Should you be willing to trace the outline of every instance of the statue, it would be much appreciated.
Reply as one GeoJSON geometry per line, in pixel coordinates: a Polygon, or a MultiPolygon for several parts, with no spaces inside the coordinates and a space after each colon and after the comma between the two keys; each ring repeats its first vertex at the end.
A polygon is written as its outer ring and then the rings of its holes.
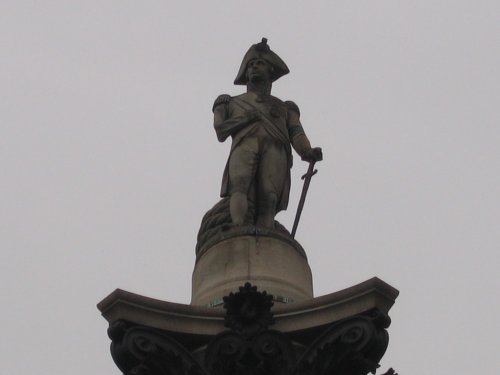
{"type": "MultiPolygon", "coordinates": [[[[271,83],[289,72],[287,66],[269,47],[264,39],[252,46],[245,56],[235,82],[247,86],[247,93],[233,97],[225,95],[219,96],[213,106],[215,129],[220,142],[232,137],[232,145],[222,184],[222,198],[203,217],[198,235],[190,305],[161,301],[117,289],[98,304],[98,308],[109,323],[108,334],[112,341],[111,350],[113,359],[123,374],[150,375],[205,375],[264,374],[268,375],[343,374],[358,375],[375,374],[389,341],[387,329],[391,321],[388,312],[400,292],[376,277],[339,292],[314,298],[311,272],[305,251],[293,237],[316,162],[322,159],[321,148],[312,148],[300,123],[298,107],[292,102],[284,102],[271,95],[271,83]],[[290,169],[292,165],[292,147],[309,163],[292,233],[274,220],[276,213],[287,208],[290,188],[290,169]]],[[[385,375],[398,375],[391,368],[385,375]]]]}
{"type": "Polygon", "coordinates": [[[247,92],[238,96],[220,95],[213,104],[214,124],[218,140],[223,143],[230,135],[233,143],[223,177],[221,192],[221,197],[229,197],[229,210],[233,225],[240,226],[246,224],[249,200],[255,204],[255,216],[253,224],[258,227],[275,228],[274,217],[278,212],[287,208],[290,189],[290,169],[292,165],[292,146],[304,161],[318,161],[322,159],[321,147],[312,148],[300,122],[300,112],[298,106],[291,101],[284,102],[271,95],[272,83],[290,71],[281,58],[271,50],[267,44],[267,39],[263,38],[260,43],[252,45],[244,57],[234,84],[247,86],[247,92]]]}
{"type": "Polygon", "coordinates": [[[213,104],[214,126],[218,140],[223,143],[227,138],[232,137],[231,151],[223,175],[221,191],[221,200],[204,215],[198,234],[196,249],[197,256],[220,238],[227,238],[230,228],[240,233],[246,232],[252,233],[273,231],[289,238],[293,237],[303,204],[303,199],[311,176],[316,172],[311,170],[315,162],[322,159],[321,147],[312,148],[300,122],[300,112],[298,106],[291,101],[283,101],[271,95],[272,83],[290,71],[281,58],[272,51],[267,44],[267,40],[263,38],[261,42],[251,46],[245,55],[234,83],[247,86],[247,92],[238,96],[220,95],[213,104]],[[290,190],[290,169],[292,165],[292,146],[304,161],[310,162],[304,189],[292,234],[274,219],[278,212],[287,208],[290,190]]]}

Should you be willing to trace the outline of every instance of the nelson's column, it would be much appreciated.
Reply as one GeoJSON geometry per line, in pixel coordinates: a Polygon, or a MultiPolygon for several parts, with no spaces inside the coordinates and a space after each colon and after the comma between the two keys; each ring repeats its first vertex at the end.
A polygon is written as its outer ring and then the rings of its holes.
{"type": "MultiPolygon", "coordinates": [[[[376,277],[346,289],[318,297],[313,297],[312,278],[305,251],[294,237],[311,178],[316,172],[313,165],[322,160],[322,148],[312,147],[301,124],[299,107],[293,101],[283,101],[271,95],[272,83],[289,72],[288,65],[270,49],[264,37],[261,42],[251,46],[244,57],[234,83],[246,86],[246,92],[238,96],[220,95],[213,104],[214,126],[217,139],[222,142],[231,137],[231,149],[222,178],[221,199],[203,216],[197,239],[196,258],[192,279],[192,296],[190,305],[161,301],[117,289],[97,305],[109,324],[108,334],[111,340],[111,355],[124,375],[235,375],[239,374],[258,375],[356,375],[375,374],[388,345],[389,311],[399,292],[376,277]],[[288,207],[292,161],[292,148],[309,166],[291,233],[275,220],[275,215],[288,207]]],[[[390,368],[385,375],[396,374],[390,368]]]]}

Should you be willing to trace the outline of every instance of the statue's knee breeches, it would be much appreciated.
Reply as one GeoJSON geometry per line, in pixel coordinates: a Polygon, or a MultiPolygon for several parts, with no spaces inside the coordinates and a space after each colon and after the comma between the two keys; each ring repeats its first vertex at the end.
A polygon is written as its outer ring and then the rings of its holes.
{"type": "Polygon", "coordinates": [[[282,146],[272,145],[272,147],[265,148],[262,154],[258,170],[258,189],[261,195],[265,195],[273,193],[278,196],[282,193],[288,172],[288,160],[286,152],[282,146]]]}
{"type": "Polygon", "coordinates": [[[237,192],[247,193],[252,182],[255,178],[258,165],[259,155],[259,147],[257,139],[250,138],[241,142],[233,151],[229,160],[229,189],[230,193],[237,192]]]}

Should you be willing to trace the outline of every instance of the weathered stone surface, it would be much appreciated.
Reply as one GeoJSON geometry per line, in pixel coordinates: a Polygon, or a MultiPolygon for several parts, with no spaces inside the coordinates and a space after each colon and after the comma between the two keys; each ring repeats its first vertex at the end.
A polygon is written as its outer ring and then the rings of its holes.
{"type": "Polygon", "coordinates": [[[267,46],[267,38],[252,46],[243,59],[235,84],[248,86],[246,92],[238,96],[220,95],[213,104],[215,132],[220,143],[231,137],[231,149],[223,176],[220,201],[203,216],[197,239],[195,268],[193,272],[191,305],[178,304],[149,298],[117,289],[97,305],[109,324],[112,358],[124,375],[342,375],[364,375],[375,372],[388,344],[389,311],[399,292],[379,279],[374,278],[347,289],[314,299],[312,277],[305,252],[294,238],[312,176],[316,173],[314,165],[323,158],[321,147],[311,147],[300,120],[300,111],[297,104],[271,96],[272,83],[288,72],[288,66],[267,46]],[[276,213],[288,207],[292,161],[292,147],[309,165],[291,234],[275,220],[276,213]]]}
{"type": "Polygon", "coordinates": [[[239,288],[239,292],[224,298],[226,314],[223,309],[177,304],[156,300],[119,290],[115,291],[100,303],[98,307],[110,324],[111,351],[114,361],[124,374],[153,375],[175,374],[182,375],[230,375],[234,374],[303,375],[365,375],[376,370],[388,344],[388,335],[386,329],[391,323],[387,313],[398,294],[396,290],[376,277],[363,283],[339,292],[295,304],[272,306],[271,297],[248,284],[239,288]]]}
{"type": "MultiPolygon", "coordinates": [[[[220,95],[213,104],[214,126],[218,140],[222,142],[231,137],[231,150],[223,175],[221,190],[221,197],[229,197],[229,214],[233,225],[238,226],[248,224],[275,229],[275,216],[278,212],[287,208],[290,190],[290,169],[292,165],[292,146],[302,159],[311,162],[321,161],[323,157],[321,148],[311,146],[300,121],[300,112],[297,105],[290,101],[283,101],[271,95],[272,83],[283,75],[288,73],[288,68],[282,59],[270,49],[264,37],[261,42],[251,46],[243,59],[235,84],[247,86],[247,92],[233,97],[226,94],[220,95]],[[253,215],[249,215],[250,202],[254,202],[255,209],[253,215]]],[[[201,237],[208,238],[212,235],[207,232],[201,237]]]]}
{"type": "Polygon", "coordinates": [[[199,305],[218,304],[222,303],[222,297],[238,290],[238,287],[248,281],[275,296],[275,301],[294,302],[312,299],[313,295],[312,277],[305,253],[299,244],[288,236],[284,236],[276,232],[270,230],[256,234],[230,237],[217,243],[200,254],[193,272],[192,283],[192,305],[199,305]]]}
{"type": "MultiPolygon", "coordinates": [[[[167,331],[199,336],[209,336],[219,333],[224,330],[224,312],[222,307],[213,308],[174,303],[159,300],[117,289],[100,302],[97,306],[106,320],[111,324],[117,321],[121,320],[167,331]]],[[[340,291],[308,300],[291,304],[276,304],[273,308],[275,321],[274,329],[284,332],[289,332],[314,329],[326,324],[374,309],[378,310],[385,314],[390,310],[399,292],[388,284],[377,278],[372,278],[362,283],[340,291]]]]}
{"type": "MultiPolygon", "coordinates": [[[[262,227],[258,229],[251,224],[255,222],[255,208],[253,200],[248,200],[247,217],[245,221],[248,225],[246,226],[234,227],[228,230],[231,226],[232,220],[229,211],[229,197],[223,198],[210,209],[206,213],[203,217],[197,236],[196,253],[197,259],[209,248],[229,236],[234,237],[234,232],[241,234],[254,234],[258,230],[263,231],[262,227]]],[[[273,231],[282,238],[288,238],[293,237],[287,229],[275,219],[273,231]]]]}

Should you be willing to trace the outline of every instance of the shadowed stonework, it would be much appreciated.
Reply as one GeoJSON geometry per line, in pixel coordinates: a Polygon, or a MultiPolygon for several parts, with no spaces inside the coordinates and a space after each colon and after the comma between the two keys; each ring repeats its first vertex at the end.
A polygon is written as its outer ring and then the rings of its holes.
{"type": "Polygon", "coordinates": [[[388,312],[398,294],[397,290],[378,279],[374,278],[356,286],[328,295],[296,303],[273,305],[272,297],[247,283],[224,298],[224,309],[178,304],[156,300],[119,290],[115,291],[100,303],[98,307],[110,324],[109,333],[113,358],[124,374],[255,374],[365,374],[375,371],[388,345],[388,335],[386,329],[390,324],[388,312]]]}
{"type": "MultiPolygon", "coordinates": [[[[228,230],[232,222],[229,210],[229,198],[227,197],[222,199],[203,216],[197,238],[196,253],[197,257],[209,247],[235,233],[238,230],[228,230]]],[[[241,233],[248,232],[253,235],[258,230],[255,226],[251,225],[255,220],[255,207],[253,201],[248,201],[248,210],[246,214],[245,224],[240,231],[241,233]]],[[[289,231],[282,225],[278,221],[274,221],[274,232],[278,235],[290,237],[289,231]]],[[[261,231],[265,228],[260,228],[261,231]]]]}

